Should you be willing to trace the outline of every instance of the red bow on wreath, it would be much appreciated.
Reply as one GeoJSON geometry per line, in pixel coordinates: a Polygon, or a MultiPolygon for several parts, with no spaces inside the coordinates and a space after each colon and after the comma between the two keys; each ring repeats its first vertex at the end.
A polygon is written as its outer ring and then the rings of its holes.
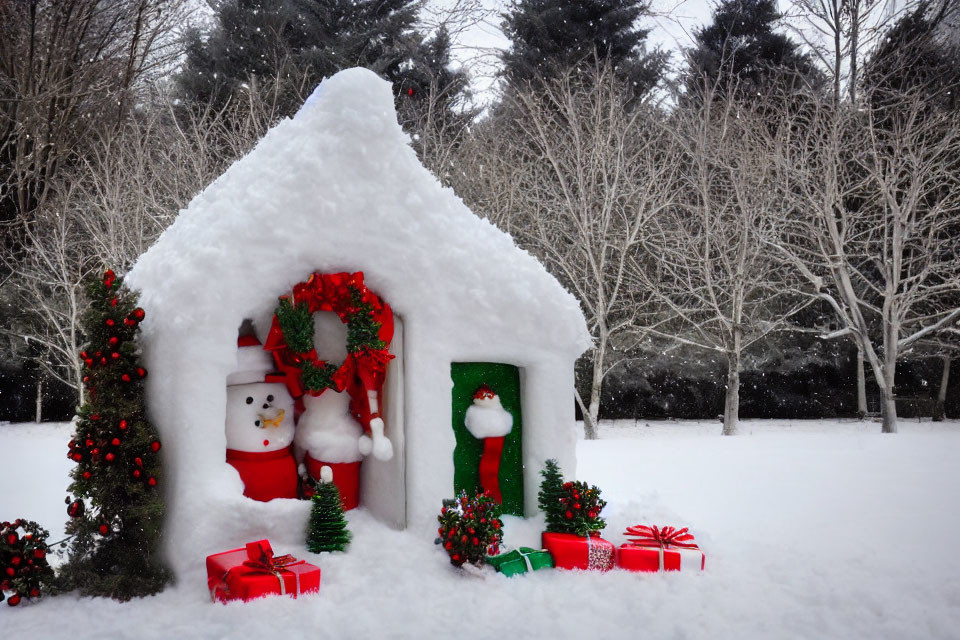
{"type": "Polygon", "coordinates": [[[637,525],[627,528],[625,534],[629,536],[637,536],[629,539],[632,544],[645,547],[658,547],[662,549],[669,547],[692,549],[700,549],[693,541],[695,536],[688,533],[688,528],[677,529],[669,526],[661,528],[654,526],[637,525]]]}

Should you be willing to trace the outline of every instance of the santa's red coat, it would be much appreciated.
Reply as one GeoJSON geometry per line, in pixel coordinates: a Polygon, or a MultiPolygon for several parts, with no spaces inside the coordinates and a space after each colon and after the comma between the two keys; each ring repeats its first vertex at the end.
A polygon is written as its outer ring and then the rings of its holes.
{"type": "Polygon", "coordinates": [[[297,488],[298,482],[297,465],[290,447],[276,451],[260,452],[250,452],[226,449],[226,461],[237,469],[245,486],[244,495],[255,500],[266,502],[275,498],[298,498],[297,488]]]}

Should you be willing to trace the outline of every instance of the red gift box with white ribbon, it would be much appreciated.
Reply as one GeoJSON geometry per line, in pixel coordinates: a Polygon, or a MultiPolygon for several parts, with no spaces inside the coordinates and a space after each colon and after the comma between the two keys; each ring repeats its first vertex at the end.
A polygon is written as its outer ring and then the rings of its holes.
{"type": "Polygon", "coordinates": [[[212,600],[223,602],[231,600],[249,600],[270,595],[287,595],[295,598],[299,595],[318,591],[321,573],[320,568],[288,555],[275,556],[268,540],[249,543],[243,548],[211,555],[206,558],[208,585],[212,600]]]}
{"type": "Polygon", "coordinates": [[[703,570],[705,566],[705,555],[694,542],[694,537],[686,528],[662,527],[637,525],[627,529],[625,534],[631,537],[630,542],[622,544],[618,551],[618,566],[627,570],[647,572],[690,570],[703,570]]]}
{"type": "Polygon", "coordinates": [[[541,537],[542,547],[551,552],[554,558],[556,568],[563,569],[577,569],[606,571],[613,568],[615,563],[616,549],[614,545],[597,534],[585,537],[565,533],[543,532],[541,537]]]}

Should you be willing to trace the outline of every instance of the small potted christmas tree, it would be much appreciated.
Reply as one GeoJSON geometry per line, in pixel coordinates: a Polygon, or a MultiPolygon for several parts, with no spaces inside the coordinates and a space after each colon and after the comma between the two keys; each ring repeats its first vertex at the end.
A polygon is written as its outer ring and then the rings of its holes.
{"type": "Polygon", "coordinates": [[[315,491],[312,497],[312,506],[307,535],[307,547],[310,552],[317,553],[328,551],[344,551],[351,540],[351,534],[347,526],[339,490],[333,482],[333,474],[329,465],[321,468],[320,481],[316,484],[315,491]]]}
{"type": "Polygon", "coordinates": [[[564,481],[556,460],[547,460],[541,473],[542,479],[538,499],[540,509],[545,513],[546,529],[541,538],[542,546],[553,554],[556,567],[566,569],[588,569],[607,570],[613,567],[615,548],[613,544],[599,537],[599,533],[606,525],[600,514],[606,503],[600,496],[600,489],[581,481],[564,481]]]}

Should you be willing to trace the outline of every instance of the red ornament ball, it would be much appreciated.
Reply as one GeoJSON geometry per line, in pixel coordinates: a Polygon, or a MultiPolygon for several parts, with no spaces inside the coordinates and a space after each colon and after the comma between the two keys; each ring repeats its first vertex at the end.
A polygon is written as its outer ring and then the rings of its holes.
{"type": "Polygon", "coordinates": [[[115,336],[111,336],[107,343],[111,346],[115,346],[119,341],[119,339],[115,336]]]}
{"type": "Polygon", "coordinates": [[[119,446],[121,443],[120,439],[115,437],[115,438],[112,439],[111,444],[114,446],[119,446]]]}
{"type": "Polygon", "coordinates": [[[109,532],[109,528],[107,524],[100,524],[98,528],[100,534],[105,536],[109,532]]]}
{"type": "Polygon", "coordinates": [[[570,511],[566,511],[565,516],[566,520],[567,518],[568,520],[573,518],[573,513],[570,511]]]}
{"type": "Polygon", "coordinates": [[[82,475],[83,479],[90,479],[92,476],[91,472],[89,471],[84,471],[82,475]]]}
{"type": "Polygon", "coordinates": [[[68,505],[67,511],[70,518],[75,518],[80,517],[84,510],[84,504],[81,500],[76,500],[68,505]]]}
{"type": "Polygon", "coordinates": [[[39,559],[41,559],[45,557],[46,553],[46,549],[42,548],[36,548],[33,552],[34,558],[39,559]]]}
{"type": "Polygon", "coordinates": [[[15,569],[12,567],[6,567],[5,572],[8,576],[13,577],[16,573],[15,569]]]}
{"type": "Polygon", "coordinates": [[[6,535],[6,540],[7,544],[11,545],[11,546],[17,543],[19,539],[15,531],[6,535]]]}
{"type": "Polygon", "coordinates": [[[21,600],[21,596],[18,594],[14,594],[9,597],[7,601],[9,606],[17,606],[21,600]]]}
{"type": "Polygon", "coordinates": [[[105,271],[103,279],[104,285],[108,288],[110,288],[114,282],[116,278],[116,274],[111,270],[109,269],[105,271]]]}
{"type": "Polygon", "coordinates": [[[120,358],[120,354],[117,352],[112,352],[111,354],[111,358],[115,360],[117,360],[120,358]]]}
{"type": "Polygon", "coordinates": [[[161,446],[160,442],[155,440],[150,444],[150,448],[152,452],[156,452],[160,450],[161,446]]]}
{"type": "Polygon", "coordinates": [[[108,452],[105,456],[105,460],[108,462],[112,462],[115,458],[115,456],[112,452],[108,452]]]}
{"type": "Polygon", "coordinates": [[[105,365],[107,363],[107,359],[105,357],[101,357],[100,362],[101,365],[105,365]]]}
{"type": "Polygon", "coordinates": [[[18,555],[14,555],[10,560],[10,564],[14,566],[15,567],[19,567],[22,562],[22,557],[18,555]]]}
{"type": "Polygon", "coordinates": [[[142,321],[145,317],[145,313],[142,308],[136,307],[133,311],[131,315],[138,321],[142,321]]]}
{"type": "Polygon", "coordinates": [[[31,598],[35,598],[39,597],[40,593],[40,590],[36,587],[35,587],[30,590],[29,595],[31,598]]]}
{"type": "Polygon", "coordinates": [[[142,474],[140,469],[134,469],[132,473],[132,475],[135,479],[139,479],[140,478],[142,474]]]}
{"type": "Polygon", "coordinates": [[[91,358],[87,358],[85,359],[84,360],[84,364],[89,368],[93,366],[94,362],[91,358]]]}
{"type": "Polygon", "coordinates": [[[128,374],[124,373],[125,374],[122,374],[121,378],[123,382],[130,382],[131,380],[130,376],[128,374]]]}
{"type": "Polygon", "coordinates": [[[143,461],[141,457],[136,457],[134,461],[135,465],[139,467],[143,467],[143,461]]]}
{"type": "Polygon", "coordinates": [[[118,302],[117,298],[113,298],[110,302],[111,307],[116,307],[118,302]]]}
{"type": "Polygon", "coordinates": [[[105,321],[106,326],[111,327],[115,326],[115,321],[111,318],[107,318],[105,321]]]}
{"type": "Polygon", "coordinates": [[[147,482],[148,486],[154,487],[157,485],[157,481],[155,477],[150,477],[147,482]]]}
{"type": "Polygon", "coordinates": [[[143,378],[147,375],[147,371],[143,368],[142,367],[138,367],[137,369],[137,373],[139,377],[143,378]]]}

